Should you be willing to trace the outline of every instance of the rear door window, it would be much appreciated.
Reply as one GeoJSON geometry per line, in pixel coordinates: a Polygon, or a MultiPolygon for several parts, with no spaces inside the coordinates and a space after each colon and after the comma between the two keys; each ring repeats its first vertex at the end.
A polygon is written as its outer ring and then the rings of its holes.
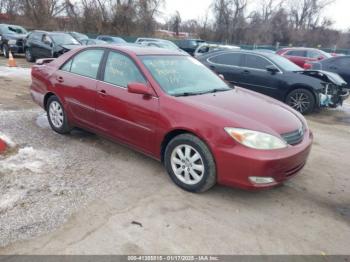
{"type": "Polygon", "coordinates": [[[307,57],[309,58],[316,59],[322,56],[319,52],[311,50],[308,50],[307,53],[307,57]]]}
{"type": "Polygon", "coordinates": [[[104,51],[105,50],[99,49],[91,49],[93,50],[88,50],[81,52],[74,57],[64,65],[61,69],[61,70],[66,71],[91,78],[96,79],[104,51]]]}
{"type": "Polygon", "coordinates": [[[292,50],[290,51],[289,51],[285,54],[289,56],[305,57],[306,57],[306,51],[302,50],[292,50]]]}
{"type": "Polygon", "coordinates": [[[134,82],[143,83],[147,83],[145,79],[133,61],[128,57],[124,55],[117,52],[110,52],[107,59],[105,68],[104,77],[104,81],[117,86],[126,88],[128,84],[134,82]]]}
{"type": "Polygon", "coordinates": [[[264,70],[266,70],[267,65],[268,66],[272,66],[272,63],[270,62],[266,59],[262,57],[255,55],[245,55],[245,61],[244,66],[248,68],[264,70]]]}
{"type": "Polygon", "coordinates": [[[216,55],[210,58],[209,59],[210,62],[217,64],[233,66],[240,66],[241,62],[242,55],[237,53],[223,53],[225,54],[216,55]]]}

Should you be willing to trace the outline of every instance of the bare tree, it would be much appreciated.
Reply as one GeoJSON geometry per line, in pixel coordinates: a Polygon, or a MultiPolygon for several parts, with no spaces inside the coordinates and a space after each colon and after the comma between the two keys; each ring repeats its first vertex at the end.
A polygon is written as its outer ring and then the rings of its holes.
{"type": "Polygon", "coordinates": [[[176,34],[176,36],[179,36],[181,21],[181,16],[179,12],[177,10],[176,13],[172,16],[171,21],[172,26],[173,30],[176,34]]]}
{"type": "Polygon", "coordinates": [[[290,16],[291,21],[295,29],[311,29],[317,27],[321,21],[320,20],[322,12],[326,6],[334,2],[336,0],[289,0],[288,5],[290,16]]]}

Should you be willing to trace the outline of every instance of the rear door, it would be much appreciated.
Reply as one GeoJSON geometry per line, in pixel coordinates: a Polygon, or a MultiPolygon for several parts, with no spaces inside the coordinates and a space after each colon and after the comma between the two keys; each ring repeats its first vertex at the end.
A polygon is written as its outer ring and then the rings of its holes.
{"type": "Polygon", "coordinates": [[[235,53],[232,52],[228,53],[222,53],[214,54],[208,58],[206,62],[209,68],[218,74],[219,74],[223,75],[226,81],[233,85],[240,85],[243,79],[242,78],[243,69],[240,67],[242,64],[242,54],[240,53],[235,53]]]}
{"type": "Polygon", "coordinates": [[[127,86],[129,83],[136,82],[145,84],[152,88],[131,57],[116,51],[109,51],[108,55],[106,58],[105,66],[101,74],[101,81],[97,83],[96,109],[98,124],[101,129],[110,136],[135,147],[147,153],[153,154],[156,150],[154,141],[159,107],[159,102],[158,97],[154,96],[151,97],[138,94],[128,93],[127,86]]]}
{"type": "Polygon", "coordinates": [[[276,67],[272,62],[265,58],[265,57],[253,54],[243,54],[243,66],[242,79],[241,86],[254,91],[268,95],[274,97],[278,98],[278,88],[280,84],[280,76],[282,72],[272,73],[266,70],[266,67],[271,66],[276,67]]]}
{"type": "Polygon", "coordinates": [[[75,119],[75,122],[79,123],[83,126],[94,128],[97,128],[96,113],[95,114],[96,98],[96,87],[100,64],[104,53],[104,49],[86,49],[88,50],[81,51],[63,65],[60,70],[56,72],[55,76],[56,85],[57,89],[63,92],[63,96],[67,105],[68,111],[71,117],[75,119]]]}
{"type": "Polygon", "coordinates": [[[291,61],[298,65],[299,66],[303,68],[306,60],[307,60],[307,55],[306,50],[288,50],[283,56],[287,58],[291,61]]]}

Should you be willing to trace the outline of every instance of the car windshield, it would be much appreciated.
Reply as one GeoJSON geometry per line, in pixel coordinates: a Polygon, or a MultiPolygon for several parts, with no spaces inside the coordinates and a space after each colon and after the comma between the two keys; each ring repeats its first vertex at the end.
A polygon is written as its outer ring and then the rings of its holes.
{"type": "Polygon", "coordinates": [[[277,55],[271,55],[273,54],[269,55],[269,58],[276,64],[284,71],[298,71],[303,70],[303,69],[289,60],[281,56],[277,55]]]}
{"type": "Polygon", "coordinates": [[[72,36],[78,40],[86,40],[90,38],[86,35],[76,32],[72,32],[72,34],[71,32],[72,36]]]}
{"type": "Polygon", "coordinates": [[[123,39],[118,37],[112,37],[112,42],[115,43],[125,43],[127,42],[123,39]]]}
{"type": "Polygon", "coordinates": [[[22,27],[13,25],[8,25],[10,26],[5,26],[2,28],[4,31],[4,33],[9,34],[27,34],[27,30],[22,27]]]}
{"type": "Polygon", "coordinates": [[[319,50],[319,51],[322,55],[323,56],[326,58],[332,58],[333,56],[329,53],[322,51],[324,50],[319,50]]]}
{"type": "Polygon", "coordinates": [[[58,45],[79,45],[79,42],[74,38],[71,35],[67,34],[52,34],[49,36],[51,36],[54,42],[58,45]]]}
{"type": "Polygon", "coordinates": [[[179,48],[175,45],[165,42],[151,42],[150,41],[149,46],[155,46],[166,49],[178,50],[179,48]]]}
{"type": "Polygon", "coordinates": [[[231,88],[218,76],[194,58],[186,56],[140,56],[143,63],[150,72],[161,87],[167,94],[175,96],[181,96],[196,95],[200,94],[231,90],[231,88]]]}

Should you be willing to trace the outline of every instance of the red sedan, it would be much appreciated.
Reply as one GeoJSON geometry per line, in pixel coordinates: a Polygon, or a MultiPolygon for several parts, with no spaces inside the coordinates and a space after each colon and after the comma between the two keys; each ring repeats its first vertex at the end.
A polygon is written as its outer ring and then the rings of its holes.
{"type": "Polygon", "coordinates": [[[303,116],[287,106],[275,100],[251,91],[236,87],[232,89],[219,77],[196,60],[176,51],[140,47],[114,46],[96,46],[76,49],[46,64],[42,61],[32,69],[31,95],[34,100],[47,111],[48,119],[53,130],[61,134],[68,133],[74,126],[86,129],[129,146],[163,162],[172,180],[183,189],[194,192],[201,192],[209,189],[216,183],[248,189],[269,188],[277,185],[290,178],[304,167],[311,148],[312,135],[303,116]]]}
{"type": "Polygon", "coordinates": [[[275,52],[278,54],[288,59],[294,63],[302,68],[306,69],[310,69],[309,61],[310,62],[314,62],[322,60],[328,58],[332,57],[332,55],[321,50],[313,48],[285,48],[275,52]]]}

